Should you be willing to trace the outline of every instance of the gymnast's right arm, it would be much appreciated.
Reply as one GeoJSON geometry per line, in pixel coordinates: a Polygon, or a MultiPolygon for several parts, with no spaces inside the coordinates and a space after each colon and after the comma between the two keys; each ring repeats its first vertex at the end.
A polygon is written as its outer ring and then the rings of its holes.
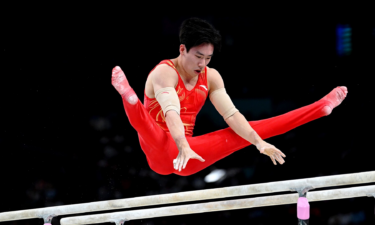
{"type": "Polygon", "coordinates": [[[185,134],[184,127],[180,117],[180,103],[176,92],[175,87],[178,82],[178,78],[174,70],[166,66],[160,65],[150,74],[150,76],[153,86],[155,97],[161,106],[165,117],[167,126],[171,135],[175,142],[179,151],[177,158],[173,160],[174,168],[175,169],[180,171],[186,167],[187,162],[191,159],[197,159],[204,163],[204,159],[197,154],[190,148],[189,144],[186,139],[185,134]]]}

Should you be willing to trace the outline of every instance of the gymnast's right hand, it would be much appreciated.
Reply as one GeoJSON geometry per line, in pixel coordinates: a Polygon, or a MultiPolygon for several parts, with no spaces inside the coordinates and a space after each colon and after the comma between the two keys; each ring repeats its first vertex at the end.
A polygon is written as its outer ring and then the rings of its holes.
{"type": "Polygon", "coordinates": [[[165,120],[168,128],[172,137],[175,142],[178,149],[179,153],[176,159],[173,160],[173,165],[174,169],[181,171],[181,169],[185,169],[187,163],[188,163],[189,159],[197,159],[201,161],[202,162],[206,161],[191,149],[189,144],[185,136],[185,132],[184,127],[179,114],[174,110],[170,110],[166,112],[165,120]]]}
{"type": "Polygon", "coordinates": [[[181,171],[181,169],[185,169],[186,166],[190,158],[191,159],[196,159],[202,162],[206,161],[200,156],[196,153],[187,145],[187,146],[177,148],[179,149],[179,153],[176,159],[173,160],[173,165],[175,170],[181,171]]]}

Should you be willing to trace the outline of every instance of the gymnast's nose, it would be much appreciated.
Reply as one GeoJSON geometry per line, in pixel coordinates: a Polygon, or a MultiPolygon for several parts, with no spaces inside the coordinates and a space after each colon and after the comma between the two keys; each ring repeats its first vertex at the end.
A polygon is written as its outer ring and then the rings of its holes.
{"type": "Polygon", "coordinates": [[[198,63],[198,65],[200,69],[205,67],[205,59],[201,59],[198,63]]]}

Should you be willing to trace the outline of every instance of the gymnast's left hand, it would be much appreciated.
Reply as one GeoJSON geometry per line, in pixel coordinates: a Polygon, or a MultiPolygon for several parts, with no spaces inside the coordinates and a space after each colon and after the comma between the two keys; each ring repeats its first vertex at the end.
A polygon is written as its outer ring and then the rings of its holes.
{"type": "Polygon", "coordinates": [[[269,156],[272,161],[274,165],[277,165],[276,161],[280,163],[278,164],[284,164],[285,162],[286,161],[282,158],[285,157],[286,157],[286,155],[274,146],[264,141],[256,145],[257,148],[260,152],[261,153],[266,155],[269,156]]]}

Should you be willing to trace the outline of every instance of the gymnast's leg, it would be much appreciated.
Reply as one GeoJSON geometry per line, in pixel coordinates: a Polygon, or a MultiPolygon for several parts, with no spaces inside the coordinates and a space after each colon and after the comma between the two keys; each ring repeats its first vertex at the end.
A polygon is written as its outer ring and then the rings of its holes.
{"type": "MultiPolygon", "coordinates": [[[[344,99],[347,93],[347,87],[337,87],[324,97],[317,102],[281,115],[267,119],[248,122],[251,126],[258,134],[262,139],[266,139],[270,137],[282,134],[288,131],[311,121],[330,114],[334,108],[338,106],[344,99]]],[[[230,128],[225,129],[200,136],[187,138],[188,141],[192,150],[205,159],[205,162],[200,162],[196,160],[190,160],[185,169],[181,171],[174,171],[175,174],[186,176],[196,173],[212,164],[238,150],[250,145],[250,143],[238,135],[230,128]]]]}
{"type": "Polygon", "coordinates": [[[142,149],[146,155],[150,167],[156,172],[163,174],[170,174],[173,168],[167,171],[157,166],[161,163],[172,162],[173,158],[165,149],[170,145],[170,141],[174,141],[169,134],[168,134],[159,127],[146,110],[129,84],[123,71],[117,65],[112,72],[112,84],[120,94],[122,98],[125,111],[130,123],[138,133],[139,138],[142,149]]]}
{"type": "Polygon", "coordinates": [[[299,126],[311,121],[330,114],[334,108],[341,104],[341,103],[345,98],[348,92],[346,87],[337,87],[328,94],[318,101],[314,103],[309,105],[292,111],[279,116],[263,120],[258,121],[250,122],[250,124],[254,129],[259,134],[261,138],[266,139],[270,137],[285,133],[286,132],[299,126]]]}

